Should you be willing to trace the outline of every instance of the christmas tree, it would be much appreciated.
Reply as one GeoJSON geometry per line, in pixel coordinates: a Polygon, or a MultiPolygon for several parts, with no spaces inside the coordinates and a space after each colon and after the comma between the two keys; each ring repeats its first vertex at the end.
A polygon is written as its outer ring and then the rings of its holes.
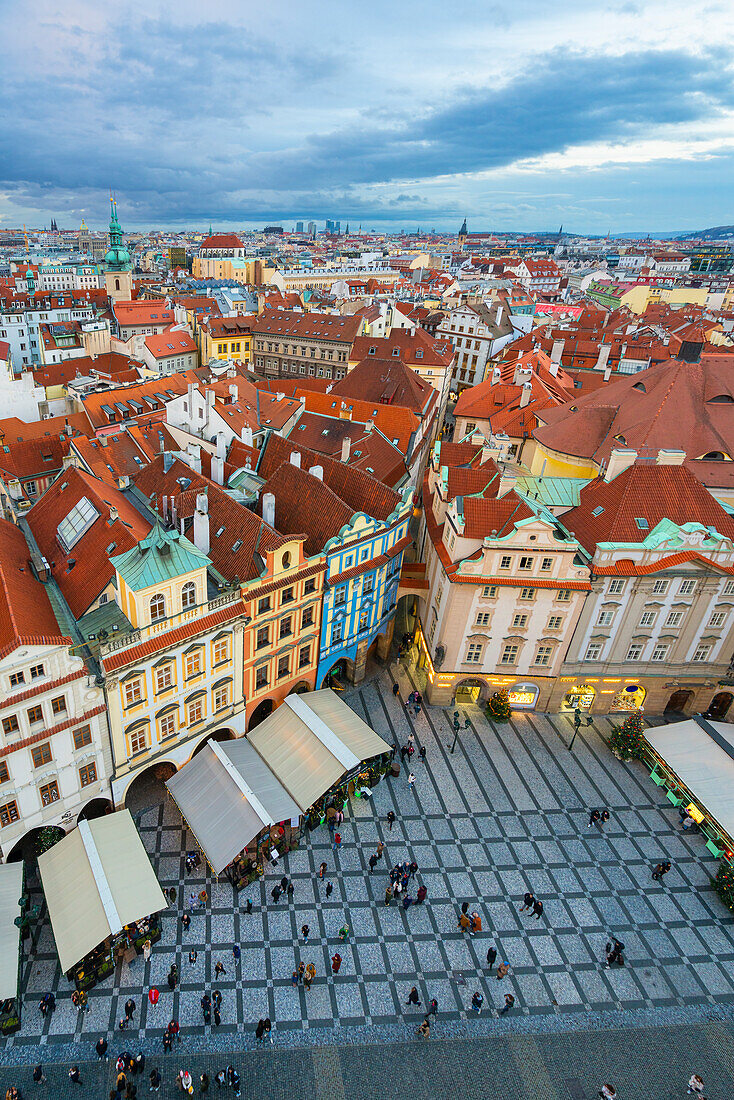
{"type": "Polygon", "coordinates": [[[734,869],[728,861],[721,861],[714,883],[714,888],[724,902],[730,910],[734,910],[734,869]]]}
{"type": "Polygon", "coordinates": [[[609,740],[609,745],[613,752],[622,760],[641,759],[643,755],[643,726],[641,713],[637,711],[629,716],[622,725],[614,728],[609,740]]]}
{"type": "Polygon", "coordinates": [[[510,719],[511,713],[507,690],[503,689],[493,693],[487,704],[486,714],[489,719],[496,722],[505,722],[510,719]]]}

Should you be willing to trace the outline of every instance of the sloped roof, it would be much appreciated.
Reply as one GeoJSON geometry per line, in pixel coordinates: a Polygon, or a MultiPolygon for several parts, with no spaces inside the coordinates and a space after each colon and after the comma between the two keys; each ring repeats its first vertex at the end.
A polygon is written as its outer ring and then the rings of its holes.
{"type": "Polygon", "coordinates": [[[80,469],[70,468],[52,484],[44,495],[27,514],[27,520],[41,552],[49,561],[52,572],[74,616],[80,617],[115,575],[108,554],[132,548],[149,531],[150,525],[120,491],[80,469]],[[58,526],[83,498],[87,498],[99,515],[68,552],[62,546],[58,537],[58,526]],[[117,508],[117,518],[111,518],[111,508],[117,508]]]}
{"type": "Polygon", "coordinates": [[[354,515],[353,510],[320,479],[286,461],[281,464],[263,485],[258,505],[258,513],[262,515],[262,502],[264,494],[271,493],[275,496],[275,523],[278,530],[285,534],[306,534],[305,553],[309,556],[319,553],[329,539],[337,535],[343,526],[349,524],[354,515]]]}
{"type": "Polygon", "coordinates": [[[14,477],[20,478],[41,477],[54,473],[62,467],[64,457],[68,455],[70,446],[68,439],[55,436],[48,438],[42,437],[21,442],[0,444],[0,471],[5,478],[14,477]]]}
{"type": "Polygon", "coordinates": [[[600,464],[608,459],[613,447],[633,447],[639,455],[652,457],[665,448],[683,449],[695,473],[695,460],[708,453],[721,452],[734,457],[734,369],[734,355],[724,354],[704,354],[695,364],[672,359],[631,376],[620,377],[600,388],[558,408],[544,411],[543,424],[532,433],[540,444],[561,453],[588,458],[600,464]]]}
{"type": "Polygon", "coordinates": [[[290,462],[290,455],[295,450],[301,454],[303,469],[321,465],[324,475],[323,480],[349,508],[356,512],[361,512],[380,520],[386,520],[400,502],[400,495],[372,476],[360,470],[352,468],[327,456],[301,446],[291,439],[286,440],[272,433],[267,440],[261,454],[257,473],[266,480],[284,463],[290,462]]]}
{"type": "Polygon", "coordinates": [[[335,383],[330,392],[340,396],[353,397],[366,402],[392,404],[409,408],[422,419],[437,399],[437,392],[399,358],[380,358],[369,356],[360,361],[346,376],[335,383]]]}
{"type": "Polygon", "coordinates": [[[599,542],[642,543],[660,522],[666,519],[679,525],[694,522],[713,527],[725,537],[734,539],[734,520],[691,472],[686,466],[672,466],[638,462],[624,470],[609,482],[597,477],[581,489],[579,505],[564,514],[563,523],[589,552],[593,552],[599,542]],[[639,518],[647,525],[642,527],[635,521],[639,518]]]}
{"type": "Polygon", "coordinates": [[[362,323],[359,318],[334,314],[321,314],[316,312],[300,313],[286,310],[268,309],[252,323],[253,334],[264,335],[282,335],[300,339],[311,338],[321,340],[329,340],[353,343],[362,323]]]}
{"type": "Polygon", "coordinates": [[[138,591],[197,570],[206,569],[210,560],[188,540],[176,530],[164,529],[157,522],[145,537],[134,547],[122,554],[111,557],[110,561],[118,574],[124,579],[129,588],[138,591]]]}
{"type": "Polygon", "coordinates": [[[71,643],[71,639],[63,638],[43,584],[36,580],[30,566],[30,554],[24,535],[18,526],[8,520],[0,519],[0,655],[20,644],[58,644],[64,641],[71,643]]]}

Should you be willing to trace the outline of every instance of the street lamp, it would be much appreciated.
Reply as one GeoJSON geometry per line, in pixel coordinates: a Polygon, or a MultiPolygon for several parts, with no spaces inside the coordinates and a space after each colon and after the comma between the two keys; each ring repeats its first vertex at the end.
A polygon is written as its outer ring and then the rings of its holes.
{"type": "MultiPolygon", "coordinates": [[[[452,721],[454,729],[454,738],[450,749],[450,753],[453,754],[456,746],[459,730],[462,728],[459,719],[459,712],[455,711],[453,715],[452,721]]],[[[470,728],[470,723],[468,717],[464,724],[463,729],[466,730],[470,728]]]]}
{"type": "MultiPolygon", "coordinates": [[[[569,751],[573,750],[573,745],[582,723],[582,711],[577,707],[574,713],[574,732],[570,743],[568,746],[569,751]]],[[[591,716],[586,716],[586,723],[587,727],[592,725],[593,720],[591,716]]]]}

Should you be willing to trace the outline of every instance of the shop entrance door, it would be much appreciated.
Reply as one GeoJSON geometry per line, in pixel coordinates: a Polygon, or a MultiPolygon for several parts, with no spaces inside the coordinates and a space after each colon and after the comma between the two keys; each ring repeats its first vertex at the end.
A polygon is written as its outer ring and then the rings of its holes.
{"type": "Polygon", "coordinates": [[[463,682],[457,687],[454,700],[456,704],[470,704],[479,702],[482,686],[481,682],[474,680],[463,682]]]}

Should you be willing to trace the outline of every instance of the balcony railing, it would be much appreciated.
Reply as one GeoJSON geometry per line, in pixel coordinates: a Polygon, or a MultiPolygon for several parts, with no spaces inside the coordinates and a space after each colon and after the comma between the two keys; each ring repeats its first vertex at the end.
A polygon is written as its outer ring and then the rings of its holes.
{"type": "Polygon", "coordinates": [[[179,626],[184,625],[202,618],[220,608],[237,602],[240,598],[240,591],[236,590],[223,594],[204,604],[198,605],[153,623],[148,626],[133,630],[121,636],[115,637],[100,647],[100,654],[103,658],[108,654],[128,648],[141,642],[165,633],[179,626]]]}

